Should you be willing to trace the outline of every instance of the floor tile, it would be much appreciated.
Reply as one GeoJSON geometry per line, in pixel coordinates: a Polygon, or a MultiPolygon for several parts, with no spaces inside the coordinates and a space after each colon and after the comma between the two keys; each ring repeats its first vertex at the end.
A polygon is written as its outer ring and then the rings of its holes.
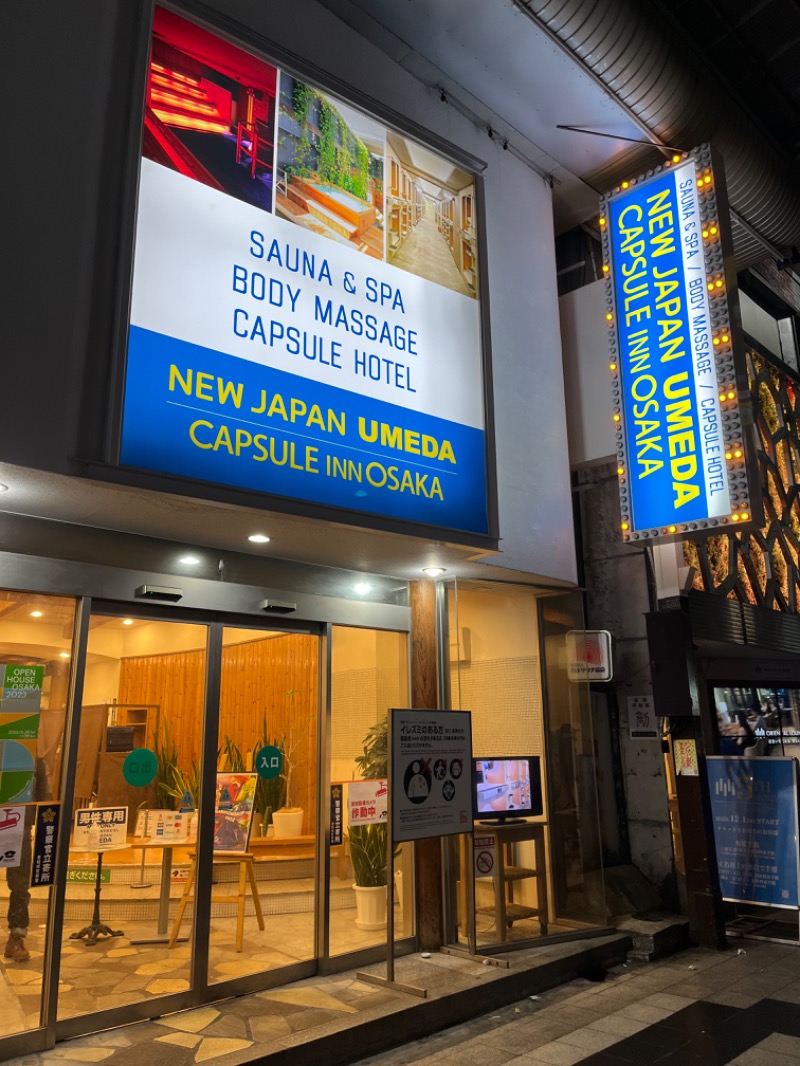
{"type": "Polygon", "coordinates": [[[542,1046],[531,1052],[513,1060],[513,1066],[539,1066],[539,1064],[548,1064],[548,1066],[572,1066],[576,1063],[583,1062],[592,1053],[584,1049],[560,1043],[554,1042],[542,1046]]]}
{"type": "Polygon", "coordinates": [[[602,1032],[596,1029],[582,1028],[558,1038],[557,1043],[564,1043],[593,1052],[604,1050],[619,1042],[617,1035],[602,1032]]]}
{"type": "Polygon", "coordinates": [[[647,1027],[647,1023],[628,1018],[621,1017],[617,1014],[612,1014],[604,1018],[591,1022],[589,1027],[597,1029],[600,1031],[616,1035],[621,1039],[632,1035],[641,1031],[647,1027]]]}

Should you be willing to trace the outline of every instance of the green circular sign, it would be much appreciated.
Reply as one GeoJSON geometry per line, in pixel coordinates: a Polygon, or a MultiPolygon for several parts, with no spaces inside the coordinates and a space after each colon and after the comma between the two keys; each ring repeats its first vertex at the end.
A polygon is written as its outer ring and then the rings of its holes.
{"type": "Polygon", "coordinates": [[[282,772],[284,759],[282,751],[277,746],[271,745],[266,745],[259,750],[256,756],[255,764],[255,768],[260,777],[267,780],[273,779],[279,776],[282,772]]]}
{"type": "Polygon", "coordinates": [[[146,748],[139,748],[129,752],[123,763],[123,777],[128,784],[133,787],[143,787],[149,784],[155,778],[158,767],[158,761],[154,752],[146,748]]]}

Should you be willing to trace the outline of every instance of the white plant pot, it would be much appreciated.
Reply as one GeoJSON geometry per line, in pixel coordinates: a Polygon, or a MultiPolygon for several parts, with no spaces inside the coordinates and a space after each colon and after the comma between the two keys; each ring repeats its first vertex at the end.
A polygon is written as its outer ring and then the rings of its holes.
{"type": "Polygon", "coordinates": [[[356,926],[363,930],[378,930],[386,927],[387,917],[387,893],[386,886],[365,887],[354,884],[353,888],[355,893],[357,914],[355,921],[356,926]]]}
{"type": "Polygon", "coordinates": [[[291,808],[283,810],[277,810],[272,813],[272,822],[274,829],[274,837],[282,839],[302,836],[304,813],[303,808],[291,808]]]}

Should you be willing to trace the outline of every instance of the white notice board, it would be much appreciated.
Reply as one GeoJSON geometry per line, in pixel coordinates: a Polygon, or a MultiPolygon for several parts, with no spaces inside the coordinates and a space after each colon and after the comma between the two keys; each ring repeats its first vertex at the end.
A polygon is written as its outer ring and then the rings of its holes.
{"type": "Polygon", "coordinates": [[[399,842],[471,832],[472,822],[471,770],[472,753],[471,714],[465,711],[449,711],[393,709],[391,715],[392,776],[391,780],[393,841],[399,842]]]}

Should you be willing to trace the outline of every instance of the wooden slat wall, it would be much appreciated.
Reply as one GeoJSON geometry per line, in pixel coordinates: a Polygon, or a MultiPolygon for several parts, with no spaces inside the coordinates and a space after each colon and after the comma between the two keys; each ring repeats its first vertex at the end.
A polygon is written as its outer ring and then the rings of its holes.
{"type": "MultiPolygon", "coordinates": [[[[268,740],[288,738],[294,748],[293,803],[306,811],[304,832],[313,832],[315,815],[317,700],[318,686],[318,638],[303,634],[290,634],[223,647],[219,748],[227,735],[246,754],[262,735],[263,717],[266,711],[268,740]]],[[[205,654],[201,651],[128,658],[121,661],[119,703],[155,703],[161,706],[162,731],[164,721],[188,771],[193,759],[199,763],[202,736],[205,654]]]]}

